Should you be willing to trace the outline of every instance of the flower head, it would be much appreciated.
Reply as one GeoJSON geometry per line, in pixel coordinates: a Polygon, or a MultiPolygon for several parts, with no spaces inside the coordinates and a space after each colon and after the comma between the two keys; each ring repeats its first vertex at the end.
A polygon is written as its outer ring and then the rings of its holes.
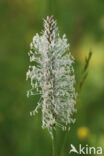
{"type": "Polygon", "coordinates": [[[51,17],[47,17],[44,21],[44,30],[41,35],[37,34],[33,37],[33,40],[30,46],[31,49],[29,53],[30,61],[35,63],[33,64],[35,65],[29,66],[29,69],[27,73],[27,79],[31,79],[31,87],[32,87],[28,92],[28,96],[30,95],[34,95],[40,94],[40,99],[37,106],[34,111],[33,111],[29,114],[34,115],[38,112],[38,108],[41,108],[42,114],[42,127],[44,128],[48,128],[50,132],[55,126],[60,126],[64,131],[67,127],[70,128],[70,123],[72,123],[75,121],[72,117],[73,112],[77,110],[73,107],[76,103],[76,94],[74,85],[75,83],[75,78],[73,65],[74,59],[70,52],[68,52],[69,50],[69,45],[68,43],[65,35],[61,38],[58,31],[58,28],[54,19],[53,16],[49,16],[51,17]]]}

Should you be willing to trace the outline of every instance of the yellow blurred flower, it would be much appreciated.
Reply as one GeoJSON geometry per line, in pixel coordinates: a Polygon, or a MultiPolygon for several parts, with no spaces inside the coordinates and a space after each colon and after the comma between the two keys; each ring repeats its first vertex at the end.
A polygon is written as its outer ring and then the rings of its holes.
{"type": "Polygon", "coordinates": [[[77,135],[79,139],[84,140],[88,138],[90,131],[88,127],[83,126],[83,127],[78,128],[77,133],[77,135]]]}
{"type": "Polygon", "coordinates": [[[103,31],[104,29],[104,16],[101,16],[99,23],[100,25],[100,27],[103,31]]]}

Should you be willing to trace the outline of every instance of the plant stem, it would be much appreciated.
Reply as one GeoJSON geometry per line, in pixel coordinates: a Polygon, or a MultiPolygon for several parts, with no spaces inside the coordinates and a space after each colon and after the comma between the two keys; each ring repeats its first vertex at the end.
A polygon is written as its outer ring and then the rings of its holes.
{"type": "Polygon", "coordinates": [[[64,156],[64,147],[66,143],[68,135],[68,131],[66,130],[63,141],[62,148],[61,149],[60,156],[64,156]]]}
{"type": "Polygon", "coordinates": [[[56,132],[53,128],[52,134],[53,133],[52,146],[53,156],[57,156],[56,153],[56,132]]]}

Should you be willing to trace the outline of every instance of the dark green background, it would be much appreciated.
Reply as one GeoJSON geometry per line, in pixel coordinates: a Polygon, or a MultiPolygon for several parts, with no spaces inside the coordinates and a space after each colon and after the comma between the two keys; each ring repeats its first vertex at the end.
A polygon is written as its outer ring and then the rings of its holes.
{"type": "MultiPolygon", "coordinates": [[[[65,156],[69,156],[70,143],[74,144],[77,147],[80,142],[83,145],[88,144],[92,146],[102,146],[104,150],[104,0],[33,0],[0,0],[0,156],[51,156],[52,151],[51,146],[51,140],[50,136],[46,130],[42,130],[41,125],[41,113],[34,117],[29,117],[29,112],[35,108],[37,101],[39,97],[32,97],[28,99],[26,96],[26,91],[30,88],[30,84],[25,79],[29,63],[29,59],[27,54],[29,50],[29,45],[32,39],[36,32],[40,32],[43,28],[43,19],[48,15],[53,15],[57,21],[61,34],[66,33],[67,37],[69,40],[72,53],[76,59],[76,76],[79,80],[79,74],[83,67],[85,57],[87,56],[90,49],[92,50],[93,54],[88,71],[89,73],[82,90],[80,96],[77,106],[78,112],[75,116],[77,120],[75,124],[71,126],[71,130],[69,134],[65,148],[65,156]],[[77,134],[78,129],[84,126],[90,130],[90,134],[86,138],[82,140],[77,134]]],[[[61,148],[64,133],[59,130],[57,137],[57,147],[58,153],[61,148]]],[[[58,156],[61,154],[59,152],[58,156]]]]}

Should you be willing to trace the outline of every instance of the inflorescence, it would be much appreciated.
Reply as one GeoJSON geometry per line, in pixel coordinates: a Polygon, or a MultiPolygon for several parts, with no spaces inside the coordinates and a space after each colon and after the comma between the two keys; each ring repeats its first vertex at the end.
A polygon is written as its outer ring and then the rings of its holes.
{"type": "Polygon", "coordinates": [[[74,123],[75,119],[72,118],[72,114],[76,111],[75,107],[76,101],[75,80],[74,68],[73,67],[74,59],[70,52],[68,52],[69,50],[69,45],[68,43],[65,35],[61,38],[58,31],[58,28],[54,19],[53,16],[49,16],[51,17],[47,17],[44,21],[44,30],[41,35],[37,34],[33,37],[33,40],[30,46],[31,49],[28,54],[30,58],[30,62],[34,62],[34,65],[29,66],[29,68],[27,74],[27,79],[31,79],[31,86],[32,88],[27,92],[27,96],[34,95],[40,95],[40,99],[38,103],[36,108],[29,114],[31,115],[35,115],[38,111],[39,108],[41,108],[42,114],[42,126],[43,128],[47,128],[51,132],[52,128],[54,128],[57,126],[62,128],[63,130],[70,129],[70,123],[74,123]]]}

